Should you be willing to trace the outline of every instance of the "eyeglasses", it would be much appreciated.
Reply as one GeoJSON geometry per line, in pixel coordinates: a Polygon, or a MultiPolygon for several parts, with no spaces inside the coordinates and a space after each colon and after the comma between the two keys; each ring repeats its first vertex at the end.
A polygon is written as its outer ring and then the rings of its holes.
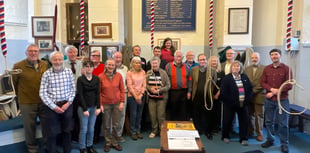
{"type": "Polygon", "coordinates": [[[100,57],[100,55],[92,55],[90,56],[96,57],[100,57]]]}

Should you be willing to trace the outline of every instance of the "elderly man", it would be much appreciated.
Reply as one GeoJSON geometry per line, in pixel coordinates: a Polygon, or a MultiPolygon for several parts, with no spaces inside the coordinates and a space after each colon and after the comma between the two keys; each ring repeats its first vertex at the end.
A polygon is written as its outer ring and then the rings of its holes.
{"type": "Polygon", "coordinates": [[[253,87],[253,97],[251,101],[248,106],[249,120],[249,131],[250,135],[253,135],[255,129],[257,135],[256,138],[257,141],[263,141],[263,133],[262,133],[264,117],[264,108],[263,110],[264,102],[264,90],[260,84],[260,80],[264,69],[264,65],[259,64],[260,62],[260,57],[259,53],[255,52],[251,54],[251,65],[249,66],[245,69],[245,73],[248,76],[253,87]]]}
{"type": "MultiPolygon", "coordinates": [[[[83,63],[79,60],[77,60],[77,56],[78,52],[77,48],[74,46],[70,45],[65,48],[66,57],[67,55],[68,59],[69,60],[64,61],[64,67],[71,69],[73,74],[74,74],[75,82],[76,85],[78,77],[81,76],[82,64],[83,63]]],[[[78,141],[79,131],[79,119],[77,111],[79,101],[77,95],[74,100],[73,107],[73,114],[74,124],[72,134],[72,140],[78,141]]]]}
{"type": "MultiPolygon", "coordinates": [[[[153,50],[153,57],[157,57],[160,58],[161,54],[161,48],[159,46],[155,46],[153,50]]],[[[160,68],[164,70],[167,63],[165,60],[161,60],[160,64],[160,68]]],[[[151,69],[151,63],[149,60],[147,63],[147,69],[146,67],[147,71],[151,69]]]]}
{"type": "Polygon", "coordinates": [[[222,72],[226,73],[224,74],[226,75],[230,73],[231,72],[230,68],[233,61],[234,63],[235,54],[236,54],[234,50],[230,48],[230,50],[229,48],[226,52],[226,62],[222,63],[221,64],[222,72]]]}
{"type": "Polygon", "coordinates": [[[174,61],[166,65],[166,71],[170,79],[171,88],[169,92],[169,96],[167,106],[167,114],[170,120],[179,121],[184,121],[189,119],[188,115],[187,102],[190,99],[191,95],[191,85],[192,87],[190,72],[188,67],[182,61],[184,57],[181,51],[176,51],[174,55],[174,61]]]}
{"type": "Polygon", "coordinates": [[[186,59],[185,63],[189,68],[190,72],[192,68],[200,65],[194,60],[195,56],[193,52],[194,51],[188,51],[186,55],[186,59]]]}
{"type": "Polygon", "coordinates": [[[211,95],[209,95],[209,91],[213,91],[215,87],[213,83],[208,81],[217,81],[215,69],[207,68],[207,62],[206,57],[204,54],[200,54],[199,56],[198,54],[198,60],[199,66],[193,68],[191,73],[192,81],[192,102],[191,102],[193,110],[192,109],[193,115],[193,121],[195,125],[196,128],[200,134],[205,134],[210,141],[213,138],[212,133],[215,128],[216,124],[216,117],[215,119],[216,114],[215,109],[208,110],[204,107],[206,103],[208,108],[211,108],[211,101],[210,99],[214,97],[211,95]],[[208,79],[212,79],[213,80],[208,80],[208,79]]]}
{"type": "Polygon", "coordinates": [[[71,153],[71,140],[72,120],[72,116],[73,112],[72,103],[76,93],[76,89],[73,74],[71,70],[63,67],[63,61],[64,57],[62,53],[57,51],[55,51],[50,54],[50,60],[53,66],[45,72],[42,77],[40,88],[40,96],[43,102],[41,116],[42,130],[46,146],[46,151],[49,153],[56,153],[56,138],[58,134],[62,134],[63,153],[71,153]]]}
{"type": "MultiPolygon", "coordinates": [[[[283,87],[282,91],[280,93],[279,90],[280,86],[286,81],[290,79],[289,76],[292,76],[289,67],[280,61],[281,55],[281,50],[277,49],[272,49],[269,53],[270,57],[272,61],[272,64],[268,65],[264,68],[262,76],[260,82],[261,86],[266,90],[264,105],[265,111],[265,122],[267,133],[267,141],[260,145],[264,148],[268,148],[274,144],[274,122],[275,116],[277,112],[280,108],[278,106],[277,96],[280,94],[280,103],[284,109],[289,110],[289,105],[288,92],[292,89],[292,85],[289,84],[283,87]]],[[[282,153],[288,153],[289,151],[288,145],[289,141],[289,137],[288,122],[289,116],[286,112],[282,112],[282,114],[278,114],[279,129],[278,136],[280,137],[281,149],[282,153]]]]}
{"type": "Polygon", "coordinates": [[[19,62],[14,65],[13,69],[21,69],[23,73],[15,74],[13,76],[13,81],[16,92],[23,121],[25,138],[27,147],[29,153],[37,153],[39,148],[36,139],[36,125],[37,117],[40,117],[40,105],[43,103],[39,96],[39,90],[40,86],[41,78],[43,74],[47,69],[47,64],[43,61],[39,59],[39,50],[37,45],[33,44],[29,44],[27,48],[25,53],[27,58],[19,62]],[[28,90],[22,90],[26,88],[28,90]]]}
{"type": "Polygon", "coordinates": [[[123,81],[125,89],[125,96],[123,108],[120,115],[120,123],[118,128],[117,129],[117,138],[119,142],[124,142],[125,140],[122,136],[123,130],[125,119],[126,110],[127,102],[127,94],[128,92],[126,84],[126,75],[128,70],[127,66],[123,65],[122,62],[122,54],[119,52],[115,52],[114,56],[113,54],[113,60],[114,58],[116,68],[116,72],[120,73],[122,76],[123,81]]]}

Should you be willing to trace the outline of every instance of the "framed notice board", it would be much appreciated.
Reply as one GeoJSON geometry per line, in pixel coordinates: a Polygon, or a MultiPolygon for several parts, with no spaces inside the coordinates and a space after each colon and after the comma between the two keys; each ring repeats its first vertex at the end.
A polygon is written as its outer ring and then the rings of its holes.
{"type": "MultiPolygon", "coordinates": [[[[177,0],[179,1],[171,0],[156,0],[155,2],[154,0],[155,9],[154,7],[155,21],[155,30],[158,31],[194,31],[196,27],[196,0],[177,0]]],[[[151,19],[151,0],[142,0],[142,30],[149,31],[150,31],[151,19]]]]}

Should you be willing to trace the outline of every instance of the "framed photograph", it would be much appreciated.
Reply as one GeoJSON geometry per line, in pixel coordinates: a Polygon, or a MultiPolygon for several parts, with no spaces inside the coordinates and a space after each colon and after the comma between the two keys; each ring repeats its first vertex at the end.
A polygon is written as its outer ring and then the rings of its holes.
{"type": "Polygon", "coordinates": [[[83,52],[81,49],[81,46],[79,46],[79,51],[78,56],[83,57],[86,59],[88,59],[90,54],[89,50],[89,46],[87,45],[85,45],[84,48],[83,52]]]}
{"type": "Polygon", "coordinates": [[[54,21],[54,17],[52,16],[33,16],[32,19],[32,36],[35,37],[51,37],[53,36],[54,26],[53,28],[54,21]]]}
{"type": "Polygon", "coordinates": [[[228,21],[228,34],[248,34],[249,30],[249,8],[229,8],[228,21]]]}
{"type": "MultiPolygon", "coordinates": [[[[181,39],[179,38],[171,38],[172,40],[172,44],[175,48],[177,50],[181,50],[181,39]]],[[[164,39],[160,39],[156,40],[158,41],[157,45],[161,47],[163,45],[164,39]]]]}
{"type": "Polygon", "coordinates": [[[112,23],[93,23],[92,26],[92,37],[95,38],[112,38],[112,23]]]}
{"type": "Polygon", "coordinates": [[[92,51],[97,50],[100,52],[100,60],[101,62],[105,62],[108,58],[111,58],[114,54],[115,52],[119,51],[119,50],[118,46],[90,46],[90,55],[92,51]]]}
{"type": "Polygon", "coordinates": [[[40,51],[53,51],[54,49],[52,39],[52,37],[38,37],[40,38],[35,38],[35,42],[37,46],[38,45],[40,51]]]}

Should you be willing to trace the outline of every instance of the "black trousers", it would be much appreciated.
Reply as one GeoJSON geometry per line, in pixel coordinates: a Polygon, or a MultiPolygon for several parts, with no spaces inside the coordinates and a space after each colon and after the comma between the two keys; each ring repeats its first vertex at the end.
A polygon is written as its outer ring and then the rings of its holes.
{"type": "Polygon", "coordinates": [[[169,99],[167,105],[167,110],[168,120],[175,121],[185,121],[189,120],[188,116],[189,112],[189,109],[187,109],[187,101],[188,103],[187,96],[187,89],[181,89],[177,90],[170,90],[169,93],[169,99]]]}
{"type": "Polygon", "coordinates": [[[236,106],[230,106],[226,104],[223,105],[224,109],[223,118],[223,123],[222,138],[230,138],[229,135],[230,130],[232,126],[232,123],[234,119],[235,113],[237,113],[239,122],[239,132],[240,142],[243,140],[248,140],[248,111],[247,106],[242,107],[236,106]]]}
{"type": "Polygon", "coordinates": [[[56,145],[57,135],[61,133],[63,153],[70,153],[71,151],[71,133],[73,121],[73,116],[72,118],[73,112],[73,107],[72,105],[68,107],[68,108],[64,113],[60,114],[57,113],[45,105],[42,105],[41,112],[41,125],[42,129],[43,139],[45,146],[45,150],[49,153],[55,153],[57,148],[56,145]]]}

